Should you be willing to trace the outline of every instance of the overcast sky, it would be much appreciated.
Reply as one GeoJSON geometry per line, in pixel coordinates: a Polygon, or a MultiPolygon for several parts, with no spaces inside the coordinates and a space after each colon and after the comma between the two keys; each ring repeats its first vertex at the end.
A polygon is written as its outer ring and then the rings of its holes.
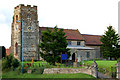
{"type": "Polygon", "coordinates": [[[105,30],[107,29],[107,26],[112,25],[117,32],[118,30],[118,3],[120,0],[2,0],[0,3],[0,46],[5,46],[6,48],[10,47],[11,43],[11,27],[12,19],[14,12],[14,7],[20,4],[23,4],[28,5],[26,4],[33,5],[37,5],[38,7],[38,15],[39,25],[42,26],[53,27],[56,25],[59,27],[57,28],[73,29],[77,29],[79,30],[81,34],[88,34],[99,35],[103,35],[105,30]]]}

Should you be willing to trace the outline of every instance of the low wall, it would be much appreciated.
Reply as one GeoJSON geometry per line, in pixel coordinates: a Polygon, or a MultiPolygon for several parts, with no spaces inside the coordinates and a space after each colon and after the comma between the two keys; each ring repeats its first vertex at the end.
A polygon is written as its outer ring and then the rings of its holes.
{"type": "Polygon", "coordinates": [[[98,78],[97,66],[97,62],[96,64],[95,60],[90,68],[87,67],[83,68],[78,68],[80,69],[76,68],[72,69],[74,68],[48,68],[44,69],[43,75],[44,74],[54,74],[67,73],[67,74],[70,73],[83,73],[91,75],[97,78],[98,78]]]}
{"type": "Polygon", "coordinates": [[[46,70],[45,68],[43,74],[54,74],[67,73],[65,74],[70,73],[84,73],[92,75],[91,74],[91,70],[80,68],[82,69],[78,69],[66,68],[47,68],[46,70]]]}

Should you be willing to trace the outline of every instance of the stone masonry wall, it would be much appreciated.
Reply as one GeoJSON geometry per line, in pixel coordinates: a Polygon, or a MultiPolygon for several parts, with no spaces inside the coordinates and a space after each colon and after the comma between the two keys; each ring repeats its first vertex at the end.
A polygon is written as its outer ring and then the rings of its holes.
{"type": "Polygon", "coordinates": [[[12,25],[12,31],[11,38],[12,36],[11,41],[11,45],[12,49],[11,47],[12,52],[17,59],[21,60],[22,54],[22,49],[24,54],[23,57],[24,55],[24,60],[32,60],[33,57],[34,60],[38,60],[38,53],[39,47],[38,49],[39,41],[39,30],[38,19],[37,10],[37,6],[33,6],[33,7],[30,5],[24,6],[23,4],[19,4],[21,5],[16,6],[14,10],[14,13],[12,25]],[[18,44],[17,49],[15,45],[15,44],[17,43],[18,44]],[[16,56],[16,49],[18,53],[16,56]],[[23,43],[23,48],[22,46],[23,43]],[[23,36],[22,34],[23,32],[23,36]]]}
{"type": "Polygon", "coordinates": [[[65,74],[70,73],[84,73],[92,75],[91,74],[91,70],[87,69],[81,69],[83,68],[78,69],[66,68],[47,68],[46,70],[45,68],[43,74],[54,74],[67,73],[65,74]]]}
{"type": "Polygon", "coordinates": [[[98,78],[97,64],[95,61],[94,61],[91,67],[89,69],[88,67],[82,68],[77,68],[79,69],[75,68],[74,69],[72,68],[48,68],[44,69],[43,75],[44,74],[64,74],[62,73],[66,74],[77,73],[83,73],[91,75],[97,78],[98,78]]]}

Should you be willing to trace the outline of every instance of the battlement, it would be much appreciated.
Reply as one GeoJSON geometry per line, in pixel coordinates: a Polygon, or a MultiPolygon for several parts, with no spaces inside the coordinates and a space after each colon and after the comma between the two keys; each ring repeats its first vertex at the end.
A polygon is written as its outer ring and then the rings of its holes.
{"type": "Polygon", "coordinates": [[[23,8],[33,8],[37,10],[37,6],[35,5],[32,6],[30,5],[19,4],[19,5],[14,8],[14,9],[23,8]]]}

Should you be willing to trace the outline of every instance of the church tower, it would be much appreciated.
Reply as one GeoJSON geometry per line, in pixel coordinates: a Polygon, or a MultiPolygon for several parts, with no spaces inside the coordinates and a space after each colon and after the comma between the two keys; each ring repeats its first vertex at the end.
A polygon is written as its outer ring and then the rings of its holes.
{"type": "Polygon", "coordinates": [[[23,59],[26,60],[33,60],[31,59],[38,60],[39,58],[39,53],[38,55],[39,47],[39,25],[37,11],[37,6],[33,6],[33,7],[30,5],[25,6],[22,4],[19,5],[14,8],[13,22],[12,23],[11,30],[12,28],[11,33],[11,53],[13,53],[14,57],[18,59],[18,60],[22,60],[22,55],[23,57],[23,59]]]}

